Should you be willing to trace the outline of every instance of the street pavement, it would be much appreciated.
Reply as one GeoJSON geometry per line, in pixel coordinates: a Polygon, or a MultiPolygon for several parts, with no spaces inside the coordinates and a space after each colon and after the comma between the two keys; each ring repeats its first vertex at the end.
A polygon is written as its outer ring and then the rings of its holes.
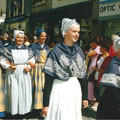
{"type": "MultiPolygon", "coordinates": [[[[96,112],[92,110],[88,107],[89,108],[84,108],[83,107],[82,112],[83,118],[82,116],[83,120],[95,120],[96,114],[96,112]]],[[[33,119],[29,119],[30,120],[42,120],[44,119],[39,119],[35,118],[33,119]]],[[[24,120],[26,120],[25,118],[24,120]]],[[[27,120],[28,120],[28,119],[27,119],[27,120]]]]}
{"type": "Polygon", "coordinates": [[[88,107],[89,108],[83,108],[82,110],[83,120],[95,120],[96,116],[96,112],[92,110],[88,107]]]}

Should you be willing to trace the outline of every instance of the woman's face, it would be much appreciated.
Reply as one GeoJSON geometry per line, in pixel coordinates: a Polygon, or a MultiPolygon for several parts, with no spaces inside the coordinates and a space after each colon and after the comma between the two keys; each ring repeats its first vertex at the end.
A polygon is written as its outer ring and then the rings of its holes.
{"type": "Polygon", "coordinates": [[[24,37],[24,42],[28,41],[28,38],[25,34],[24,37]]]}
{"type": "Polygon", "coordinates": [[[38,40],[40,44],[42,44],[46,41],[47,37],[47,34],[44,32],[42,32],[39,37],[38,40]]]}
{"type": "Polygon", "coordinates": [[[24,40],[24,35],[20,33],[16,36],[15,42],[16,44],[17,45],[19,46],[23,44],[24,40]]]}
{"type": "Polygon", "coordinates": [[[65,39],[69,40],[69,42],[73,43],[77,42],[77,41],[79,37],[80,30],[80,26],[76,24],[73,24],[70,28],[65,34],[65,39]]]}

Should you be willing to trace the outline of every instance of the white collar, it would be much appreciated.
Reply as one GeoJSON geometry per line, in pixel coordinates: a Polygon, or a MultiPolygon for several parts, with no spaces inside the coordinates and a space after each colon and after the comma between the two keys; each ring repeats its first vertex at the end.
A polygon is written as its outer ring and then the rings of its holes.
{"type": "Polygon", "coordinates": [[[22,45],[18,46],[16,43],[16,45],[19,49],[23,46],[22,45]]]}
{"type": "Polygon", "coordinates": [[[44,47],[44,43],[42,44],[39,43],[42,48],[44,47]]]}

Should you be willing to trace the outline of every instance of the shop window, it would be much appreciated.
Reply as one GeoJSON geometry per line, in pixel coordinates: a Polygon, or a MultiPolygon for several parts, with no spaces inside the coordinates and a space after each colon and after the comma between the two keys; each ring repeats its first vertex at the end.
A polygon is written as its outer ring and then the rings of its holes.
{"type": "Polygon", "coordinates": [[[89,19],[81,19],[80,22],[80,32],[81,32],[80,36],[82,40],[83,38],[84,42],[89,38],[90,38],[89,32],[90,34],[91,30],[90,31],[91,20],[89,19]]]}
{"type": "Polygon", "coordinates": [[[111,36],[113,35],[111,34],[116,34],[120,36],[120,21],[119,20],[117,21],[116,19],[115,21],[111,21],[107,22],[106,29],[106,36],[112,37],[111,36]]]}
{"type": "Polygon", "coordinates": [[[19,16],[22,12],[22,0],[15,0],[14,5],[15,3],[16,9],[17,7],[18,14],[19,16]]]}
{"type": "Polygon", "coordinates": [[[84,52],[87,50],[88,52],[89,48],[89,41],[91,37],[91,19],[89,18],[87,19],[80,19],[78,20],[80,24],[80,36],[78,42],[78,43],[81,47],[84,52]]]}
{"type": "Polygon", "coordinates": [[[14,0],[12,0],[10,4],[10,9],[11,13],[10,16],[13,17],[14,15],[15,10],[16,12],[16,7],[14,3],[14,0]]]}
{"type": "Polygon", "coordinates": [[[12,0],[10,4],[10,14],[11,12],[10,17],[12,17],[17,16],[21,14],[22,12],[22,0],[12,0]]]}

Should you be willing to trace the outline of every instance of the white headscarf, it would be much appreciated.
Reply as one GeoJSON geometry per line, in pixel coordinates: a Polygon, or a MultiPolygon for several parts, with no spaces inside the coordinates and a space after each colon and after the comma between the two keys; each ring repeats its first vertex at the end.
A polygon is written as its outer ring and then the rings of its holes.
{"type": "Polygon", "coordinates": [[[113,34],[111,38],[112,40],[113,41],[118,38],[120,37],[116,34],[113,34]]]}
{"type": "Polygon", "coordinates": [[[21,35],[22,33],[24,38],[24,31],[16,30],[14,30],[14,42],[15,40],[17,35],[21,33],[21,35]]]}
{"type": "Polygon", "coordinates": [[[79,23],[77,23],[75,19],[63,18],[62,22],[61,27],[62,36],[64,37],[65,34],[73,24],[78,24],[79,25],[79,23]]]}
{"type": "Polygon", "coordinates": [[[113,47],[115,52],[116,52],[120,51],[120,37],[119,37],[115,39],[113,43],[113,47]]]}

